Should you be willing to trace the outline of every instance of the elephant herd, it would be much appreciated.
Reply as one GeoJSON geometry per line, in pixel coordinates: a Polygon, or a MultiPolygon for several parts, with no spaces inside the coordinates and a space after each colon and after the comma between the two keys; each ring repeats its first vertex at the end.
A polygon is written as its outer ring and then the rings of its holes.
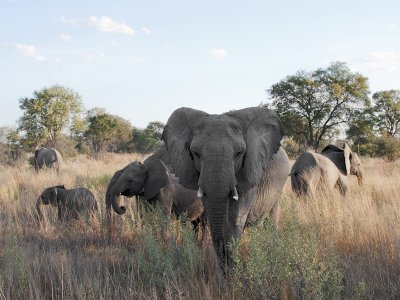
{"type": "MultiPolygon", "coordinates": [[[[118,214],[124,214],[127,208],[120,205],[118,200],[121,195],[126,197],[141,196],[150,202],[158,202],[166,216],[185,214],[192,223],[204,222],[209,228],[213,244],[219,263],[223,268],[233,262],[228,243],[233,239],[240,240],[245,227],[250,226],[258,220],[271,216],[276,221],[279,215],[279,199],[288,176],[291,177],[292,189],[298,195],[310,194],[318,187],[338,188],[344,196],[348,188],[347,178],[349,174],[355,174],[362,183],[362,175],[359,157],[346,145],[343,149],[329,144],[321,153],[308,151],[298,157],[291,170],[288,156],[280,145],[283,134],[282,123],[274,112],[263,107],[254,107],[215,115],[189,108],[181,108],[174,111],[167,122],[162,135],[164,146],[142,163],[135,161],[115,173],[111,179],[106,192],[106,217],[111,219],[111,207],[118,214]]],[[[63,186],[56,186],[45,189],[37,201],[38,215],[42,216],[39,208],[41,204],[51,204],[58,207],[58,215],[60,219],[75,218],[83,212],[93,212],[97,210],[97,204],[92,193],[85,188],[67,189],[63,186]]],[[[44,149],[51,154],[35,151],[35,170],[44,165],[58,167],[61,157],[55,149],[44,149]]]]}

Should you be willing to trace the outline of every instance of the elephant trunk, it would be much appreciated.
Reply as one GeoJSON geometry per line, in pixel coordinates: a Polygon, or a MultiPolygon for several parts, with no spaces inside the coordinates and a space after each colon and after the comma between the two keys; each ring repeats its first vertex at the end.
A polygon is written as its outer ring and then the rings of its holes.
{"type": "Polygon", "coordinates": [[[203,165],[201,177],[199,182],[201,193],[203,194],[207,218],[210,228],[213,244],[220,263],[223,268],[228,261],[229,264],[230,257],[227,251],[227,245],[231,236],[228,223],[229,207],[231,199],[238,198],[235,185],[236,183],[233,167],[231,169],[227,163],[215,164],[214,160],[213,162],[203,165]]]}
{"type": "Polygon", "coordinates": [[[40,206],[42,203],[41,197],[39,197],[36,203],[36,208],[38,215],[39,220],[41,221],[43,218],[43,214],[42,214],[40,206]]]}
{"type": "Polygon", "coordinates": [[[225,266],[227,253],[226,248],[228,241],[227,227],[228,225],[228,208],[229,204],[228,200],[223,197],[217,197],[215,198],[206,200],[206,205],[207,217],[210,227],[211,234],[214,248],[219,259],[221,264],[225,266]]]}
{"type": "Polygon", "coordinates": [[[117,194],[113,194],[107,198],[106,206],[107,212],[108,213],[110,214],[110,204],[115,212],[118,214],[124,214],[126,211],[126,207],[124,206],[120,206],[118,201],[119,195],[117,194]]]}

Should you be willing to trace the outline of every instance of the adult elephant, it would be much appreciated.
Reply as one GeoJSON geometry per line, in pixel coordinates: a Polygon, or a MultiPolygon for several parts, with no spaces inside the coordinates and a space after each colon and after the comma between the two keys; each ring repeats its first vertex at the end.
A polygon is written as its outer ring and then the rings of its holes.
{"type": "Polygon", "coordinates": [[[61,163],[62,165],[62,159],[61,155],[56,149],[52,148],[40,148],[35,151],[34,158],[34,167],[37,172],[41,169],[45,167],[50,168],[54,168],[58,173],[61,163]]]}
{"type": "Polygon", "coordinates": [[[360,186],[363,181],[363,175],[361,162],[357,154],[351,151],[350,147],[346,143],[342,149],[334,145],[329,145],[324,148],[320,154],[312,151],[307,151],[298,157],[290,172],[292,189],[297,195],[310,195],[319,188],[326,188],[330,189],[337,187],[342,195],[346,195],[348,188],[348,175],[351,174],[357,176],[360,186]]]}
{"type": "Polygon", "coordinates": [[[44,190],[39,197],[36,204],[36,208],[40,219],[42,219],[43,215],[40,208],[41,205],[46,205],[50,204],[58,208],[58,218],[62,221],[72,219],[76,219],[83,214],[91,215],[98,210],[97,202],[92,192],[86,188],[82,188],[66,189],[64,185],[58,185],[56,186],[49,187],[44,190]]]}
{"type": "Polygon", "coordinates": [[[276,114],[270,110],[262,107],[253,107],[217,115],[210,115],[205,112],[189,108],[180,108],[173,112],[164,129],[162,137],[174,168],[181,184],[188,188],[198,190],[198,196],[202,197],[206,215],[209,224],[214,247],[222,267],[231,263],[231,255],[228,250],[228,244],[232,238],[240,239],[246,224],[267,216],[272,212],[277,212],[279,207],[278,199],[289,173],[289,161],[285,152],[280,146],[280,142],[283,135],[282,125],[276,114]]]}
{"type": "Polygon", "coordinates": [[[124,168],[116,172],[109,183],[106,193],[106,214],[109,219],[111,212],[111,206],[117,214],[125,214],[126,208],[118,204],[118,199],[120,195],[128,197],[139,196],[143,196],[148,202],[159,202],[163,211],[167,217],[170,217],[171,213],[175,213],[176,215],[185,214],[192,223],[197,224],[204,211],[201,199],[196,195],[196,191],[190,190],[179,184],[178,180],[174,175],[169,173],[167,166],[163,163],[169,164],[168,154],[163,146],[161,149],[141,163],[136,161],[129,164],[124,168]]]}

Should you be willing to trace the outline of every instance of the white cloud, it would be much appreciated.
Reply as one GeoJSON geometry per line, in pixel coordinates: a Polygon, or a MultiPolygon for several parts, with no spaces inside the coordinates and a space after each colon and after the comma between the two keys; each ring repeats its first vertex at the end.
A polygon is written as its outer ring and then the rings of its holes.
{"type": "Polygon", "coordinates": [[[144,27],[141,28],[142,32],[143,32],[147,34],[150,34],[151,33],[151,29],[144,27]]]}
{"type": "Polygon", "coordinates": [[[400,52],[378,51],[374,51],[376,52],[371,52],[365,57],[353,60],[350,60],[350,66],[356,70],[365,71],[374,71],[391,72],[395,72],[400,70],[400,52]]]}
{"type": "Polygon", "coordinates": [[[225,58],[228,54],[226,50],[219,48],[213,48],[215,49],[211,49],[209,52],[212,56],[216,57],[216,58],[221,60],[225,58]]]}
{"type": "Polygon", "coordinates": [[[115,33],[119,34],[134,35],[135,31],[130,27],[124,23],[114,21],[110,17],[106,16],[101,16],[103,17],[98,18],[94,16],[90,16],[88,20],[90,26],[91,26],[102,32],[115,33]]]}
{"type": "Polygon", "coordinates": [[[69,25],[75,26],[81,23],[81,21],[77,19],[71,18],[73,19],[68,19],[62,16],[60,19],[61,19],[62,23],[69,25]]]}
{"type": "Polygon", "coordinates": [[[68,43],[72,41],[72,37],[70,35],[66,34],[61,34],[60,37],[63,41],[68,43]]]}
{"type": "Polygon", "coordinates": [[[45,57],[39,54],[34,46],[30,45],[20,44],[14,44],[14,46],[17,50],[18,52],[27,57],[29,57],[42,62],[45,61],[45,57]]]}
{"type": "Polygon", "coordinates": [[[389,23],[389,27],[392,29],[398,29],[400,27],[399,24],[395,23],[391,23],[390,25],[389,23]]]}

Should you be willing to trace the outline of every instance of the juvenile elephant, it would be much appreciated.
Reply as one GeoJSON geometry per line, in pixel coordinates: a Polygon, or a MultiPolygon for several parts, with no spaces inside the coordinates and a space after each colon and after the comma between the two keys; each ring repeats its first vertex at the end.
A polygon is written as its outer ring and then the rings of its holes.
{"type": "Polygon", "coordinates": [[[34,167],[37,172],[44,167],[53,168],[58,172],[61,164],[62,164],[62,159],[61,155],[56,149],[52,148],[40,148],[35,151],[34,158],[34,167]]]}
{"type": "Polygon", "coordinates": [[[322,150],[320,154],[311,151],[307,151],[298,157],[290,172],[292,189],[297,195],[303,195],[310,194],[315,191],[316,188],[325,188],[332,189],[337,187],[342,195],[346,195],[348,188],[348,175],[351,174],[357,176],[359,185],[361,185],[363,176],[362,171],[361,162],[357,154],[352,152],[350,148],[347,144],[345,144],[343,149],[333,145],[328,145],[322,150]]]}
{"type": "Polygon", "coordinates": [[[233,261],[227,247],[232,238],[240,239],[246,224],[250,224],[259,219],[264,218],[271,214],[277,215],[279,205],[278,201],[289,172],[289,160],[285,152],[280,146],[280,142],[283,135],[282,125],[276,114],[270,110],[263,107],[253,107],[217,115],[210,115],[205,112],[188,108],[177,109],[170,117],[164,129],[162,137],[179,181],[184,186],[190,189],[198,190],[198,196],[202,197],[207,220],[209,224],[214,247],[222,268],[233,261]]]}
{"type": "Polygon", "coordinates": [[[129,197],[141,195],[147,200],[152,202],[157,200],[168,218],[172,212],[178,215],[185,213],[190,221],[195,223],[203,213],[203,206],[200,198],[196,196],[196,191],[188,189],[180,185],[176,177],[172,174],[170,174],[166,166],[161,159],[168,161],[166,150],[163,148],[148,158],[142,163],[136,161],[131,163],[124,168],[116,172],[112,178],[106,192],[106,206],[107,216],[109,219],[112,205],[115,212],[119,214],[124,214],[127,209],[123,206],[119,206],[117,202],[119,195],[129,197]]]}
{"type": "Polygon", "coordinates": [[[58,217],[61,221],[66,220],[73,219],[77,219],[81,214],[93,215],[95,211],[98,211],[98,206],[94,196],[92,192],[85,188],[66,189],[64,185],[59,185],[46,188],[41,194],[37,201],[36,207],[40,219],[44,218],[40,208],[41,203],[45,205],[51,204],[53,206],[57,206],[58,210],[58,217]]]}

